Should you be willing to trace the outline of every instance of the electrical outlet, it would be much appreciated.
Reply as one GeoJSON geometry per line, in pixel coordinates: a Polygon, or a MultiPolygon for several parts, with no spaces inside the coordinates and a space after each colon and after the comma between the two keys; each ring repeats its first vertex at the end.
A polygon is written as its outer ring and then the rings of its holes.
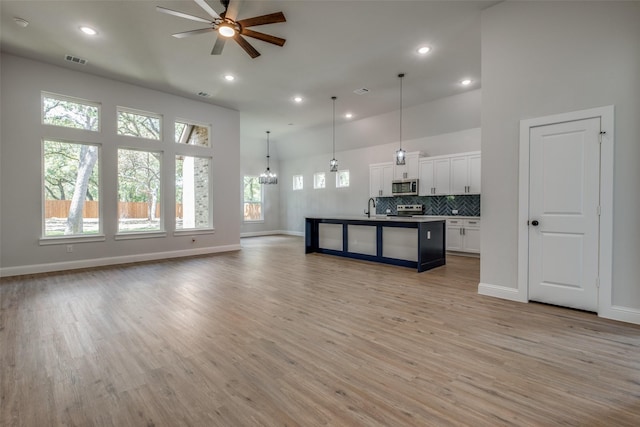
{"type": "Polygon", "coordinates": [[[391,210],[390,209],[386,209],[386,213],[389,214],[391,213],[391,210]]]}
{"type": "Polygon", "coordinates": [[[72,253],[73,251],[73,245],[66,245],[66,252],[68,253],[72,253]]]}
{"type": "Polygon", "coordinates": [[[458,210],[457,209],[453,209],[452,212],[453,215],[457,215],[458,214],[458,210]]]}

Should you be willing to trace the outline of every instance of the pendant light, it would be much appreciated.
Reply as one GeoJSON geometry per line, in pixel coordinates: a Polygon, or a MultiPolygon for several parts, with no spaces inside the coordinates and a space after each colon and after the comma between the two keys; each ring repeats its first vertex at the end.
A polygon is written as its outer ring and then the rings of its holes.
{"type": "Polygon", "coordinates": [[[278,182],[276,174],[270,171],[269,162],[270,157],[269,152],[269,139],[270,131],[266,131],[267,137],[267,167],[265,171],[259,177],[259,184],[277,184],[278,182]]]}
{"type": "Polygon", "coordinates": [[[399,148],[396,152],[395,159],[396,157],[396,165],[405,165],[405,156],[406,152],[402,148],[402,82],[405,75],[406,74],[402,73],[397,75],[400,79],[400,116],[399,139],[399,148]]]}
{"type": "Polygon", "coordinates": [[[335,102],[337,98],[338,97],[332,96],[331,98],[333,101],[333,157],[331,161],[330,162],[330,172],[337,172],[338,170],[338,162],[335,157],[335,102]]]}

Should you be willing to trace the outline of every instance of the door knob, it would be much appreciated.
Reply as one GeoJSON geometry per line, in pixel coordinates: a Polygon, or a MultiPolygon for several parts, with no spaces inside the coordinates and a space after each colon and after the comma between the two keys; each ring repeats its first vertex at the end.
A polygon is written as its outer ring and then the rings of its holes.
{"type": "Polygon", "coordinates": [[[539,225],[539,221],[537,220],[533,220],[532,222],[531,220],[531,225],[533,226],[537,226],[539,225]]]}

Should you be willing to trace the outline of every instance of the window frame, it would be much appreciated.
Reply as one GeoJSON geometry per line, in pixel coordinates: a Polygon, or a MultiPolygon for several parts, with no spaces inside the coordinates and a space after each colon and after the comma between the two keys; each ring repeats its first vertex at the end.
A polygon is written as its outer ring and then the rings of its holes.
{"type": "Polygon", "coordinates": [[[241,188],[242,192],[242,217],[243,223],[253,223],[251,224],[259,223],[263,223],[265,220],[265,202],[264,198],[265,194],[265,185],[260,183],[259,182],[259,176],[255,175],[243,175],[241,188]],[[245,203],[251,203],[255,204],[257,202],[247,202],[244,197],[244,183],[246,178],[255,179],[260,187],[260,203],[261,207],[260,211],[261,215],[261,218],[256,220],[246,219],[244,213],[245,203]]]}
{"type": "Polygon", "coordinates": [[[102,130],[102,103],[95,101],[93,101],[82,98],[59,94],[46,91],[41,91],[40,111],[41,119],[41,125],[50,126],[57,128],[67,129],[100,133],[102,130]],[[96,130],[83,128],[78,128],[53,124],[45,122],[45,115],[44,106],[45,98],[55,99],[61,101],[82,105],[96,107],[97,109],[98,124],[96,130]]]}
{"type": "Polygon", "coordinates": [[[117,137],[133,138],[137,140],[163,142],[163,115],[161,114],[133,108],[120,106],[116,106],[116,122],[115,120],[116,127],[115,131],[117,137]],[[159,134],[158,139],[144,137],[132,135],[120,134],[119,131],[119,116],[120,112],[122,112],[150,118],[155,118],[159,120],[159,134]]]}
{"type": "Polygon", "coordinates": [[[173,132],[174,138],[173,136],[174,143],[180,146],[197,147],[200,149],[209,149],[213,146],[212,135],[212,125],[199,122],[187,119],[179,118],[175,118],[173,128],[173,132]],[[186,144],[182,144],[175,140],[175,127],[177,123],[182,123],[188,125],[192,125],[207,128],[208,134],[208,145],[204,146],[202,145],[186,144]]]}
{"type": "Polygon", "coordinates": [[[174,235],[195,234],[201,234],[215,230],[213,223],[213,156],[199,156],[191,154],[181,153],[177,152],[174,156],[174,203],[173,210],[175,213],[177,186],[175,182],[177,171],[177,156],[205,159],[209,160],[208,174],[208,184],[207,188],[208,192],[208,223],[206,227],[183,228],[177,228],[177,216],[175,219],[176,223],[174,223],[174,235]]]}
{"type": "Polygon", "coordinates": [[[58,138],[53,138],[41,137],[41,152],[41,231],[41,235],[39,241],[39,245],[49,245],[65,243],[73,243],[99,241],[105,241],[104,226],[104,212],[103,193],[104,189],[103,180],[103,167],[102,144],[98,143],[83,142],[58,138]],[[46,141],[67,144],[96,146],[98,150],[98,157],[97,161],[98,171],[98,199],[99,203],[98,212],[99,217],[97,233],[78,234],[68,235],[46,235],[46,214],[45,177],[46,172],[45,163],[45,145],[46,141]]]}
{"type": "Polygon", "coordinates": [[[315,174],[314,172],[314,177],[313,181],[314,189],[325,189],[326,187],[326,172],[316,172],[315,174]],[[316,178],[320,176],[324,177],[323,178],[323,185],[321,186],[317,185],[318,183],[316,178]]]}
{"type": "Polygon", "coordinates": [[[344,169],[346,170],[338,170],[338,172],[336,174],[336,188],[349,188],[350,184],[350,173],[348,169],[344,169]],[[339,178],[341,173],[345,173],[346,172],[349,179],[349,181],[347,185],[339,185],[340,178],[339,180],[339,178]]]}
{"type": "Polygon", "coordinates": [[[134,239],[156,237],[165,237],[167,234],[165,226],[165,216],[164,212],[166,207],[165,202],[164,184],[163,183],[165,178],[163,165],[164,159],[164,150],[158,149],[157,150],[139,147],[125,146],[118,146],[116,149],[116,192],[115,196],[116,206],[115,231],[114,239],[119,240],[134,239]],[[119,154],[120,150],[126,150],[147,153],[157,153],[161,156],[158,161],[159,167],[159,186],[158,191],[160,202],[159,210],[160,214],[159,228],[156,230],[138,230],[126,231],[120,230],[120,220],[118,204],[119,204],[120,183],[119,154]]]}

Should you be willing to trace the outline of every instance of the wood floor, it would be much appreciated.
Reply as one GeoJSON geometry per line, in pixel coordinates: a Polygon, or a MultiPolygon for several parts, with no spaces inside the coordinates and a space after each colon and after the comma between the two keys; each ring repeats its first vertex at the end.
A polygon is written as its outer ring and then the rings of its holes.
{"type": "Polygon", "coordinates": [[[449,257],[445,266],[421,274],[407,268],[368,263],[318,254],[304,255],[301,237],[273,236],[242,240],[243,251],[212,256],[1,280],[0,342],[1,384],[0,426],[504,426],[640,426],[640,327],[601,319],[592,314],[538,304],[521,304],[477,295],[480,262],[475,258],[449,257]]]}

